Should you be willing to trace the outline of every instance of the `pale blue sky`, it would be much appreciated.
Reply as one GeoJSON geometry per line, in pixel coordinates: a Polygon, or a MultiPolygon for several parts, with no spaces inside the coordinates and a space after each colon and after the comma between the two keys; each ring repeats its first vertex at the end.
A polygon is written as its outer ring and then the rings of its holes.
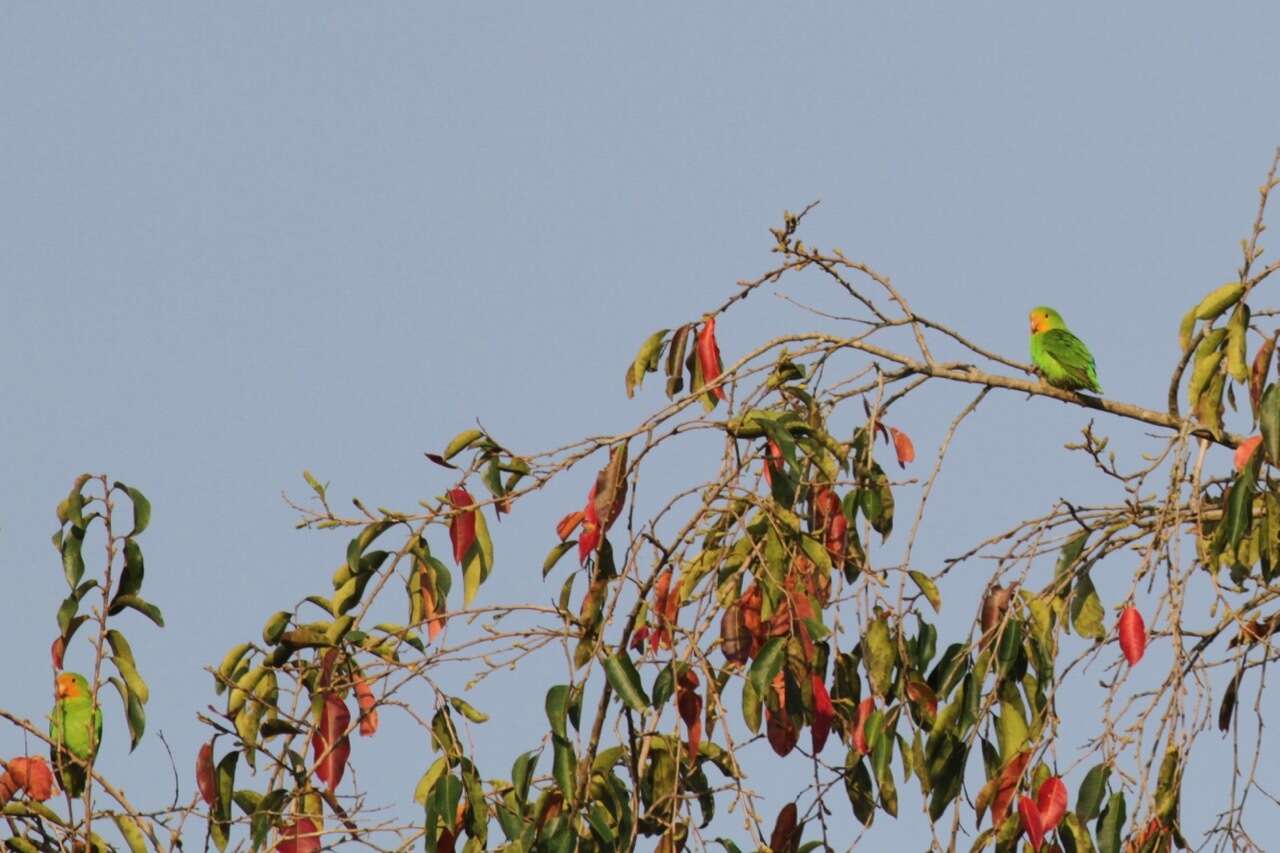
{"type": "MultiPolygon", "coordinates": [[[[1018,358],[1024,356],[1027,308],[1050,301],[1093,346],[1108,394],[1159,408],[1175,353],[1177,319],[1201,293],[1231,276],[1279,130],[1278,8],[1263,4],[866,4],[644,4],[313,4],[7,4],[0,9],[0,465],[0,623],[7,627],[0,705],[37,718],[46,711],[54,610],[66,587],[49,541],[55,505],[80,470],[104,471],[145,489],[156,509],[146,545],[149,595],[165,609],[168,630],[128,625],[143,673],[152,681],[151,729],[169,737],[189,796],[191,759],[203,734],[192,715],[215,697],[201,668],[304,590],[324,592],[346,538],[295,531],[280,491],[299,493],[303,467],[373,505],[412,506],[449,482],[420,456],[477,418],[521,451],[628,426],[661,399],[654,387],[628,402],[619,377],[647,333],[693,319],[770,263],[768,226],[819,197],[805,234],[888,272],[919,308],[1018,358]]],[[[936,560],[1059,496],[1109,495],[1062,447],[1087,419],[1082,412],[1006,396],[991,401],[962,432],[919,558],[936,560]]],[[[536,572],[556,518],[585,491],[585,474],[502,523],[493,599],[554,596],[536,572]]],[[[498,776],[543,733],[540,673],[520,671],[475,699],[506,718],[484,730],[485,775],[498,776]]],[[[385,799],[404,801],[429,759],[385,737],[357,744],[356,767],[385,799]]],[[[128,762],[113,728],[102,759],[137,801],[166,802],[172,786],[163,747],[150,734],[128,762]]],[[[725,355],[811,322],[768,296],[720,325],[725,355]]],[[[963,396],[944,393],[902,408],[926,457],[963,396]]],[[[922,843],[920,816],[877,822],[877,840],[922,843]]],[[[944,622],[957,631],[973,613],[961,589],[944,622]]],[[[1120,448],[1136,449],[1140,429],[1114,428],[1120,448]]],[[[723,831],[745,841],[734,817],[723,831]]]]}

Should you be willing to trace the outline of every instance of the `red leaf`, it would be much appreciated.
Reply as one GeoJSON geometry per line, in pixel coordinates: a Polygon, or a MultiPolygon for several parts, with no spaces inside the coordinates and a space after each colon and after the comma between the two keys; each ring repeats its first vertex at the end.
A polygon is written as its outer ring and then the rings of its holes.
{"type": "Polygon", "coordinates": [[[1028,796],[1022,795],[1019,800],[1019,813],[1021,817],[1023,826],[1034,849],[1038,852],[1043,845],[1045,830],[1042,816],[1035,801],[1028,796]]]}
{"type": "MultiPolygon", "coordinates": [[[[709,385],[721,376],[722,368],[721,356],[715,335],[715,316],[708,315],[705,319],[704,325],[697,335],[696,347],[704,385],[709,385]]],[[[717,398],[723,400],[726,396],[722,387],[716,387],[710,391],[717,398]]]]}
{"type": "Polygon", "coordinates": [[[763,470],[763,474],[766,485],[772,487],[772,477],[775,472],[781,473],[785,460],[780,446],[774,440],[769,439],[765,455],[765,465],[763,470]]]}
{"type": "Polygon", "coordinates": [[[848,521],[842,512],[833,517],[826,533],[825,545],[831,557],[833,565],[837,570],[844,566],[847,544],[847,535],[848,521]]]}
{"type": "Polygon", "coordinates": [[[782,757],[788,755],[796,746],[799,735],[798,727],[784,708],[774,712],[766,706],[767,738],[775,753],[782,757]]]}
{"type": "Polygon", "coordinates": [[[212,806],[216,799],[216,785],[214,764],[212,758],[212,742],[203,745],[199,751],[196,763],[196,782],[202,799],[207,805],[212,806]]]}
{"type": "Polygon", "coordinates": [[[582,531],[578,541],[580,564],[585,565],[586,561],[599,545],[602,532],[597,511],[595,498],[597,490],[597,484],[593,484],[588,495],[586,505],[583,511],[582,531]]]}
{"type": "Polygon", "coordinates": [[[835,715],[834,707],[822,678],[815,672],[811,680],[814,703],[814,718],[811,729],[813,750],[815,754],[821,752],[828,738],[831,725],[835,715]]]}
{"type": "Polygon", "coordinates": [[[688,729],[688,754],[691,762],[696,760],[701,737],[703,698],[696,692],[700,683],[696,674],[691,670],[687,670],[680,676],[677,693],[677,703],[678,713],[688,729]]]}
{"type": "Polygon", "coordinates": [[[875,708],[874,698],[869,697],[859,702],[858,715],[852,738],[854,747],[860,755],[869,753],[869,746],[865,734],[865,725],[875,708]]]}
{"type": "Polygon", "coordinates": [[[584,520],[584,512],[581,510],[569,513],[556,524],[556,532],[558,537],[562,542],[568,539],[584,520]]]}
{"type": "Polygon", "coordinates": [[[629,645],[632,650],[643,651],[645,643],[649,634],[649,628],[646,626],[640,626],[634,631],[629,645]]]}
{"type": "Polygon", "coordinates": [[[795,846],[796,836],[798,825],[798,809],[793,801],[784,805],[779,811],[770,837],[769,848],[776,853],[784,853],[795,846]]]}
{"type": "Polygon", "coordinates": [[[60,671],[63,667],[63,663],[66,645],[64,637],[60,635],[54,640],[50,650],[54,671],[60,671]]]}
{"type": "Polygon", "coordinates": [[[49,800],[53,795],[53,775],[51,769],[42,757],[17,757],[8,763],[8,771],[17,785],[25,791],[30,799],[43,802],[49,800]]]}
{"type": "Polygon", "coordinates": [[[898,463],[903,468],[915,459],[915,452],[913,444],[910,438],[903,432],[890,426],[889,431],[892,437],[898,463]]]}
{"type": "Polygon", "coordinates": [[[1118,623],[1119,642],[1123,653],[1130,666],[1136,665],[1144,655],[1147,640],[1145,625],[1142,617],[1136,607],[1129,605],[1123,610],[1118,623]]]}
{"type": "Polygon", "coordinates": [[[330,790],[334,790],[340,783],[350,752],[350,743],[346,733],[350,725],[350,713],[345,703],[334,694],[326,694],[321,719],[313,734],[312,743],[316,765],[316,775],[322,781],[327,783],[330,790]]]}
{"type": "Polygon", "coordinates": [[[1254,452],[1262,441],[1262,435],[1248,437],[1238,446],[1234,454],[1234,467],[1236,471],[1242,470],[1248,463],[1254,452]]]}
{"type": "Polygon", "coordinates": [[[992,823],[993,827],[998,827],[1004,820],[1007,815],[1014,796],[1021,781],[1022,775],[1030,757],[1030,751],[1023,751],[1014,757],[1000,772],[998,787],[991,806],[992,823]]]}
{"type": "Polygon", "coordinates": [[[319,828],[310,818],[301,818],[281,831],[281,838],[276,847],[277,853],[316,853],[321,850],[322,845],[318,836],[319,828]]]}
{"type": "Polygon", "coordinates": [[[1037,805],[1041,818],[1044,832],[1050,832],[1057,826],[1066,813],[1068,798],[1067,790],[1061,778],[1055,776],[1047,779],[1041,785],[1037,795],[1037,805]]]}
{"type": "MultiPolygon", "coordinates": [[[[449,530],[455,562],[461,566],[467,553],[475,542],[476,536],[475,510],[457,512],[450,520],[449,530]]],[[[464,487],[459,486],[448,493],[448,498],[456,510],[466,510],[474,505],[474,499],[464,487]]]]}
{"type": "Polygon", "coordinates": [[[363,676],[357,675],[354,680],[354,690],[360,711],[359,730],[361,736],[370,736],[376,733],[379,723],[375,697],[363,676]]]}
{"type": "Polygon", "coordinates": [[[761,612],[763,601],[762,594],[758,586],[753,583],[739,600],[738,604],[742,617],[742,627],[752,638],[750,657],[754,658],[765,641],[764,626],[761,619],[761,612]]]}

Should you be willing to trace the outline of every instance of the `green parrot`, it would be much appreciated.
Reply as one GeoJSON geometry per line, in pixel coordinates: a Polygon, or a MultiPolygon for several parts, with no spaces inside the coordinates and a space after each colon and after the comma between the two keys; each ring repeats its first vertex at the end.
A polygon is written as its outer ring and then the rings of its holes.
{"type": "Polygon", "coordinates": [[[56,701],[50,720],[51,758],[60,782],[69,795],[77,798],[83,793],[87,776],[85,767],[73,759],[88,763],[96,754],[102,738],[102,709],[94,708],[89,683],[85,677],[77,673],[63,672],[56,677],[56,701]]]}
{"type": "Polygon", "coordinates": [[[1102,394],[1102,389],[1098,382],[1093,355],[1082,341],[1069,331],[1060,314],[1052,308],[1041,306],[1030,311],[1030,350],[1033,363],[1041,377],[1050,385],[1065,390],[1088,390],[1102,394]]]}

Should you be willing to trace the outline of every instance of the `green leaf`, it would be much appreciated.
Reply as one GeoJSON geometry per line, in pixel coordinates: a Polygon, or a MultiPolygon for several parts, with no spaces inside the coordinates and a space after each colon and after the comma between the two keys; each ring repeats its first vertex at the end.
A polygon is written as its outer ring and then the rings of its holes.
{"type": "Polygon", "coordinates": [[[949,734],[945,734],[943,743],[950,743],[950,749],[939,750],[939,755],[946,755],[936,768],[930,768],[929,775],[933,787],[929,805],[930,820],[936,823],[947,808],[960,794],[963,786],[965,766],[968,755],[968,750],[959,739],[949,734]]]}
{"type": "Polygon", "coordinates": [[[1274,383],[1267,386],[1262,396],[1259,408],[1259,420],[1264,449],[1268,460],[1273,464],[1280,464],[1280,385],[1274,383]]]}
{"type": "Polygon", "coordinates": [[[461,698],[456,696],[450,698],[450,704],[467,719],[474,723],[481,724],[489,721],[489,716],[480,711],[461,698]]]}
{"type": "Polygon", "coordinates": [[[1116,792],[1111,797],[1098,822],[1097,831],[1099,853],[1120,853],[1121,847],[1121,835],[1126,816],[1126,806],[1122,792],[1116,792]]]}
{"type": "Polygon", "coordinates": [[[106,638],[112,650],[112,660],[118,671],[124,680],[129,690],[137,696],[142,703],[149,701],[149,689],[137,670],[135,660],[130,646],[123,634],[114,629],[109,629],[106,634],[106,638]]]}
{"type": "Polygon", "coordinates": [[[1105,638],[1106,632],[1103,622],[1104,611],[1099,597],[1087,571],[1079,573],[1070,607],[1072,623],[1077,633],[1083,637],[1101,640],[1105,638]]]}
{"type": "Polygon", "coordinates": [[[413,801],[425,806],[432,794],[437,783],[448,768],[448,759],[444,756],[437,758],[419,780],[413,794],[413,801]]]}
{"type": "Polygon", "coordinates": [[[568,802],[574,802],[576,798],[576,754],[571,744],[565,739],[558,737],[553,737],[553,777],[564,798],[568,802]]]}
{"type": "Polygon", "coordinates": [[[85,528],[78,526],[72,526],[63,537],[61,543],[61,554],[65,577],[70,588],[74,590],[80,582],[85,570],[85,563],[81,552],[85,534],[85,528]]]}
{"type": "Polygon", "coordinates": [[[519,756],[514,763],[512,769],[512,779],[514,792],[517,800],[522,806],[528,799],[530,785],[538,761],[539,753],[535,751],[530,751],[519,756]]]}
{"type": "Polygon", "coordinates": [[[1054,583],[1056,592],[1060,596],[1065,596],[1070,587],[1070,577],[1075,571],[1077,562],[1087,542],[1089,532],[1085,531],[1072,538],[1063,546],[1055,568],[1054,583]]]}
{"type": "Polygon", "coordinates": [[[604,668],[609,683],[624,703],[634,711],[640,712],[649,707],[649,699],[644,690],[638,673],[625,649],[619,649],[605,661],[604,668]]]}
{"type": "Polygon", "coordinates": [[[851,748],[847,753],[845,765],[845,789],[855,816],[864,826],[870,826],[874,818],[876,806],[872,791],[872,780],[866,765],[857,754],[856,750],[851,748]]]}
{"type": "Polygon", "coordinates": [[[279,639],[288,626],[292,615],[287,611],[279,611],[271,616],[267,621],[264,626],[262,634],[263,641],[268,645],[274,645],[279,639]]]}
{"type": "Polygon", "coordinates": [[[1086,827],[1082,825],[1079,817],[1074,813],[1068,812],[1064,817],[1059,829],[1059,837],[1062,842],[1065,853],[1096,853],[1096,849],[1086,827]]]}
{"type": "Polygon", "coordinates": [[[144,563],[142,549],[132,538],[125,540],[123,552],[124,558],[124,567],[117,588],[117,595],[135,595],[141,590],[144,576],[144,563]]]}
{"type": "Polygon", "coordinates": [[[544,705],[547,717],[553,733],[560,738],[567,740],[566,717],[569,699],[569,687],[565,685],[555,685],[547,691],[544,705]]]}
{"type": "Polygon", "coordinates": [[[641,386],[645,373],[654,372],[658,370],[667,329],[662,329],[649,336],[642,345],[628,369],[625,378],[625,386],[627,397],[632,399],[635,389],[641,386]]]}
{"type": "Polygon", "coordinates": [[[664,707],[673,694],[675,681],[674,671],[670,661],[660,672],[654,682],[652,697],[653,707],[660,709],[664,707]]]}
{"type": "Polygon", "coordinates": [[[1252,506],[1259,463],[1255,454],[1236,477],[1229,490],[1226,503],[1226,514],[1222,521],[1224,528],[1223,539],[1228,553],[1235,554],[1241,542],[1252,526],[1252,506]]]}
{"type": "Polygon", "coordinates": [[[926,598],[936,612],[940,612],[942,605],[942,599],[936,583],[923,572],[913,570],[908,572],[909,576],[920,591],[926,598]]]}
{"type": "Polygon", "coordinates": [[[762,697],[766,695],[770,685],[781,668],[786,656],[786,637],[773,637],[764,643],[750,669],[748,676],[757,696],[762,697]]]}
{"type": "Polygon", "coordinates": [[[127,725],[130,736],[130,751],[132,752],[140,741],[145,731],[145,712],[142,704],[138,697],[130,691],[124,682],[119,678],[113,676],[107,679],[116,689],[120,696],[125,711],[127,725]]]}
{"type": "Polygon", "coordinates": [[[151,512],[151,505],[145,496],[137,489],[117,481],[113,485],[113,489],[124,490],[132,502],[134,522],[132,531],[127,535],[131,538],[135,537],[142,533],[149,524],[151,512]]]}
{"type": "Polygon", "coordinates": [[[1096,818],[1099,813],[1110,773],[1110,768],[1105,764],[1098,764],[1089,770],[1082,782],[1078,792],[1075,813],[1081,821],[1087,822],[1096,818]]]}
{"type": "Polygon", "coordinates": [[[464,607],[470,605],[480,584],[488,577],[493,565],[493,546],[483,512],[476,510],[475,515],[475,544],[464,557],[464,607]]]}
{"type": "Polygon", "coordinates": [[[1240,282],[1232,282],[1223,285],[1206,295],[1196,307],[1194,313],[1196,319],[1201,320],[1212,321],[1236,303],[1244,294],[1245,286],[1240,282]]]}
{"type": "Polygon", "coordinates": [[[542,565],[542,574],[544,578],[546,577],[563,556],[576,546],[577,540],[570,540],[556,544],[548,554],[542,565]]]}
{"type": "Polygon", "coordinates": [[[262,846],[271,828],[282,815],[282,809],[285,803],[289,792],[281,787],[273,790],[260,800],[251,820],[251,844],[255,850],[262,846]]]}
{"type": "Polygon", "coordinates": [[[758,733],[761,725],[762,705],[762,698],[750,679],[746,679],[743,684],[742,707],[744,721],[749,730],[753,733],[758,733]]]}
{"type": "Polygon", "coordinates": [[[135,595],[117,595],[113,601],[108,611],[110,615],[117,615],[125,609],[132,609],[142,614],[152,621],[157,627],[164,628],[164,621],[160,609],[156,606],[135,595]]]}
{"type": "Polygon", "coordinates": [[[473,428],[459,432],[446,446],[442,455],[445,460],[449,460],[456,455],[479,442],[485,437],[482,430],[473,428]]]}
{"type": "Polygon", "coordinates": [[[145,853],[148,849],[142,829],[136,819],[129,815],[118,813],[112,813],[112,819],[121,835],[132,853],[145,853]]]}
{"type": "Polygon", "coordinates": [[[892,672],[897,659],[897,654],[886,619],[878,618],[870,622],[863,640],[863,656],[873,693],[878,696],[886,696],[892,686],[892,672]]]}
{"type": "Polygon", "coordinates": [[[217,667],[215,681],[215,692],[220,695],[227,688],[227,683],[232,681],[235,672],[241,660],[252,648],[252,644],[245,642],[231,648],[217,667]]]}
{"type": "Polygon", "coordinates": [[[1011,702],[1004,702],[1001,708],[1001,713],[997,720],[996,726],[999,743],[999,752],[1002,765],[1008,764],[1011,759],[1020,752],[1028,739],[1028,727],[1021,710],[1017,705],[1011,702]]]}
{"type": "Polygon", "coordinates": [[[210,833],[219,850],[225,850],[228,840],[234,791],[234,782],[239,753],[234,750],[225,755],[216,768],[215,801],[210,813],[210,833]]]}

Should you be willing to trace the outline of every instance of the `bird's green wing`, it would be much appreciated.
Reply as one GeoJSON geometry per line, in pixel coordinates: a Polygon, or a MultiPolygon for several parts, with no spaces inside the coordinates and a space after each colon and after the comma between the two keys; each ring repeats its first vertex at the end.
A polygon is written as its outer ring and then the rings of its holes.
{"type": "Polygon", "coordinates": [[[1041,334],[1043,354],[1053,360],[1071,386],[1088,389],[1098,392],[1102,390],[1097,379],[1094,358],[1085,344],[1072,333],[1064,329],[1050,329],[1041,334]]]}
{"type": "Polygon", "coordinates": [[[59,700],[55,705],[50,718],[51,757],[62,784],[72,796],[78,796],[83,790],[86,779],[85,769],[74,760],[89,761],[101,743],[102,733],[102,718],[101,709],[95,709],[87,698],[59,700]]]}

